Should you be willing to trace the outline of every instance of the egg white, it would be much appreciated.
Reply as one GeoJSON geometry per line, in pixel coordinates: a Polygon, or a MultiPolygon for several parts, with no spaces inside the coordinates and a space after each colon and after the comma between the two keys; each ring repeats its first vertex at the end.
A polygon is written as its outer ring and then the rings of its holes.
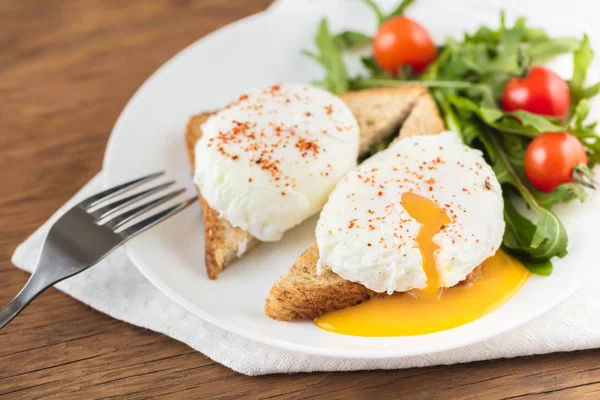
{"type": "Polygon", "coordinates": [[[391,292],[426,288],[427,278],[422,266],[423,261],[416,239],[421,225],[402,207],[401,195],[410,191],[436,202],[452,221],[436,234],[432,240],[440,247],[434,255],[442,287],[450,287],[465,279],[477,266],[497,251],[501,244],[505,226],[503,215],[504,204],[500,185],[492,169],[485,161],[481,152],[462,144],[455,132],[445,132],[438,135],[416,136],[403,139],[377,154],[350,172],[339,182],[322,211],[316,229],[316,236],[321,259],[318,265],[330,268],[346,280],[360,283],[376,292],[391,292]]]}
{"type": "Polygon", "coordinates": [[[359,146],[359,126],[350,109],[340,98],[324,90],[304,84],[280,84],[252,90],[237,98],[202,125],[203,135],[195,147],[195,182],[207,203],[233,226],[243,229],[262,241],[275,241],[280,239],[284,232],[320,211],[337,182],[356,164],[359,146]],[[308,150],[303,149],[302,142],[319,146],[308,150]]]}

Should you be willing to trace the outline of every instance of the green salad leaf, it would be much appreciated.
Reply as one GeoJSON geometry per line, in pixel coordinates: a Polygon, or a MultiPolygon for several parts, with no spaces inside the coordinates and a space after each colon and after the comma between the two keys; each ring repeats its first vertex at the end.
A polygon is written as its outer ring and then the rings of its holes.
{"type": "MultiPolygon", "coordinates": [[[[371,76],[376,79],[383,79],[394,80],[395,78],[391,73],[385,70],[381,67],[377,63],[373,57],[362,57],[361,61],[363,65],[369,72],[371,76]]],[[[353,83],[357,80],[350,80],[350,87],[352,88],[355,83],[353,83]]]]}
{"type": "Polygon", "coordinates": [[[554,191],[547,193],[535,190],[534,195],[539,205],[546,208],[550,209],[553,205],[570,201],[576,199],[583,203],[587,197],[587,193],[581,184],[573,182],[574,183],[565,183],[558,186],[554,191]]]}
{"type": "Polygon", "coordinates": [[[546,276],[550,275],[553,269],[552,263],[548,260],[538,260],[529,256],[527,252],[532,239],[535,233],[536,227],[531,221],[521,215],[516,209],[511,201],[505,201],[504,210],[504,217],[506,225],[503,240],[504,249],[508,249],[509,253],[517,258],[532,272],[541,275],[546,276]]]}
{"type": "Polygon", "coordinates": [[[572,90],[578,91],[584,88],[588,69],[593,59],[594,53],[590,46],[588,36],[584,34],[584,37],[577,49],[573,52],[574,64],[574,69],[572,78],[570,83],[572,90]]]}
{"type": "Polygon", "coordinates": [[[544,39],[530,41],[530,55],[533,62],[543,62],[560,55],[572,52],[579,46],[580,42],[578,39],[572,38],[546,38],[544,39]]]}
{"type": "Polygon", "coordinates": [[[482,106],[478,104],[466,97],[461,97],[454,95],[449,95],[448,100],[456,109],[475,113],[488,126],[504,132],[531,138],[545,132],[557,132],[564,131],[565,127],[557,124],[550,118],[534,114],[524,111],[504,112],[498,108],[482,106]]]}
{"type": "Polygon", "coordinates": [[[596,96],[600,91],[600,82],[586,87],[587,72],[592,62],[594,55],[594,53],[590,45],[588,36],[584,35],[583,39],[578,47],[573,53],[573,74],[572,79],[568,82],[571,95],[571,101],[575,106],[571,111],[570,118],[577,115],[578,109],[580,114],[582,110],[578,107],[580,102],[596,96]]]}
{"type": "Polygon", "coordinates": [[[304,49],[303,54],[313,59],[317,62],[322,65],[326,72],[325,80],[313,82],[317,85],[337,94],[343,93],[349,90],[348,74],[343,59],[343,47],[342,42],[331,33],[326,19],[322,19],[319,25],[317,33],[315,37],[315,43],[318,54],[304,49]]]}
{"type": "MultiPolygon", "coordinates": [[[[503,244],[515,251],[527,253],[532,259],[541,260],[547,260],[555,256],[562,257],[567,254],[567,246],[568,240],[566,231],[558,217],[547,208],[540,205],[530,187],[523,178],[524,174],[518,168],[509,158],[505,143],[496,135],[485,130],[483,136],[479,137],[485,148],[491,160],[493,168],[499,182],[504,185],[511,185],[537,217],[537,224],[525,242],[525,246],[514,248],[509,247],[509,243],[503,244]]],[[[505,201],[505,217],[510,207],[510,201],[505,201]]],[[[524,225],[519,223],[516,227],[524,229],[524,225]]],[[[507,221],[514,225],[516,221],[507,221]]],[[[513,214],[517,213],[515,209],[513,214]]]]}
{"type": "Polygon", "coordinates": [[[360,32],[351,30],[347,30],[336,35],[336,39],[340,41],[342,48],[350,50],[360,48],[365,46],[371,43],[372,39],[370,36],[360,32]]]}

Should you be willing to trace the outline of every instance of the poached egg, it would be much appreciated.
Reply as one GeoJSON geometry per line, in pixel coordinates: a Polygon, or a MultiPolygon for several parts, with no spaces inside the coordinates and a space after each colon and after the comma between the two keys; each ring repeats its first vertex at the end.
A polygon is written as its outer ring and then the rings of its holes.
{"type": "Polygon", "coordinates": [[[321,328],[333,332],[362,336],[399,336],[431,333],[459,326],[479,318],[508,301],[527,280],[529,273],[519,261],[499,250],[505,229],[501,187],[492,169],[485,161],[480,151],[464,146],[455,132],[445,132],[438,135],[414,136],[400,140],[384,151],[377,154],[346,175],[332,193],[320,216],[316,230],[320,258],[317,268],[319,274],[327,267],[346,280],[360,283],[373,291],[395,295],[370,300],[357,306],[325,314],[314,322],[321,328]],[[459,284],[482,263],[484,267],[474,281],[459,284]]]}
{"type": "Polygon", "coordinates": [[[400,140],[386,150],[375,155],[349,174],[337,185],[321,214],[316,230],[316,236],[321,258],[320,265],[329,267],[344,279],[360,283],[373,291],[390,293],[418,289],[450,287],[465,279],[476,267],[498,250],[504,233],[503,202],[501,187],[491,168],[485,161],[481,152],[464,145],[455,132],[445,132],[438,135],[414,136],[400,140]],[[427,258],[430,254],[433,258],[429,264],[427,258]]]}
{"type": "Polygon", "coordinates": [[[206,202],[233,226],[243,229],[262,241],[275,241],[280,239],[285,231],[300,223],[320,210],[338,181],[351,169],[355,167],[359,149],[359,126],[351,111],[340,98],[324,90],[303,84],[281,84],[256,89],[240,95],[202,125],[203,134],[195,147],[195,182],[206,202]]]}

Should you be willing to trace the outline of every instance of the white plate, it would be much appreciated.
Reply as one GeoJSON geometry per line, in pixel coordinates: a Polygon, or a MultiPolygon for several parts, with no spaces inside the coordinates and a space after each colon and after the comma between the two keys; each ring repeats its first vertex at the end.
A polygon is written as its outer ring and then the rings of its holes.
{"type": "MultiPolygon", "coordinates": [[[[567,258],[555,261],[555,273],[549,278],[532,277],[525,286],[509,303],[487,316],[465,326],[438,333],[411,337],[367,338],[338,335],[320,330],[310,323],[284,323],[273,321],[263,315],[264,300],[272,283],[281,276],[314,238],[314,219],[287,233],[281,242],[262,245],[221,274],[217,281],[208,281],[205,272],[203,250],[203,232],[199,206],[195,206],[133,240],[127,246],[127,252],[142,273],[166,295],[193,313],[226,330],[272,346],[312,354],[346,357],[384,358],[424,354],[458,347],[484,340],[512,329],[535,318],[558,304],[588,281],[598,266],[597,239],[600,235],[600,196],[595,195],[583,206],[574,203],[561,207],[560,214],[569,232],[570,253],[567,258]]],[[[322,15],[328,15],[334,30],[349,27],[372,31],[374,22],[370,12],[359,2],[332,2],[312,2],[310,12],[297,11],[292,14],[257,14],[228,26],[191,45],[159,69],[137,92],[124,110],[113,130],[104,162],[105,185],[109,186],[158,170],[168,170],[170,175],[194,190],[183,144],[184,127],[189,116],[200,111],[217,109],[242,90],[276,82],[306,82],[321,76],[322,71],[311,61],[300,55],[299,49],[311,47],[316,24],[322,15]]],[[[484,23],[496,23],[497,15],[445,6],[442,14],[433,2],[424,2],[411,10],[411,14],[429,28],[438,42],[450,34],[456,34],[484,23]]]]}

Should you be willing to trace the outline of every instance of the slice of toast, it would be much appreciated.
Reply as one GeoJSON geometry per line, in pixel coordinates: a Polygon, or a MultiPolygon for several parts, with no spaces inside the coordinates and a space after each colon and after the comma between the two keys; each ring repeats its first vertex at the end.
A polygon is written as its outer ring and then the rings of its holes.
{"type": "Polygon", "coordinates": [[[316,267],[319,256],[318,245],[315,241],[296,261],[285,276],[273,285],[266,300],[264,311],[268,317],[281,321],[312,320],[326,312],[341,309],[358,304],[371,298],[386,295],[369,290],[361,284],[348,281],[328,269],[318,277],[316,267]]]}
{"type": "MultiPolygon", "coordinates": [[[[360,303],[373,297],[378,297],[387,295],[372,291],[360,284],[345,280],[331,270],[327,269],[320,275],[316,275],[316,267],[319,255],[316,241],[296,260],[288,273],[273,285],[267,298],[264,311],[267,316],[274,319],[283,321],[306,320],[312,320],[326,312],[337,310],[360,303]]],[[[399,138],[408,136],[439,133],[444,130],[444,126],[433,98],[426,92],[419,100],[402,126],[399,138]]]]}
{"type": "MultiPolygon", "coordinates": [[[[349,107],[357,119],[361,131],[359,150],[361,155],[365,154],[373,143],[394,135],[427,89],[422,86],[412,85],[398,88],[376,88],[347,93],[340,96],[349,107]]],[[[222,270],[261,242],[249,233],[233,226],[226,220],[219,217],[219,213],[212,209],[199,193],[199,199],[202,207],[205,231],[205,261],[208,277],[215,280],[222,270]]],[[[202,135],[201,126],[213,113],[204,113],[192,116],[186,127],[185,140],[192,171],[194,170],[195,145],[202,135]]]]}
{"type": "Polygon", "coordinates": [[[442,133],[445,129],[445,125],[440,115],[434,99],[429,93],[425,93],[425,95],[421,96],[408,117],[403,124],[401,128],[398,136],[395,140],[399,140],[402,138],[411,136],[431,134],[442,133]]]}
{"type": "Polygon", "coordinates": [[[377,88],[345,93],[340,96],[352,111],[360,126],[359,158],[366,154],[372,144],[397,134],[399,129],[419,100],[428,90],[422,86],[406,86],[395,88],[377,88]]]}
{"type": "MultiPolygon", "coordinates": [[[[243,253],[254,247],[261,242],[247,232],[241,229],[233,227],[228,221],[220,217],[218,212],[211,208],[198,191],[198,195],[202,210],[205,230],[205,263],[208,277],[211,279],[216,279],[219,273],[228,265],[238,258],[243,253]]],[[[195,168],[195,162],[194,151],[195,145],[202,135],[201,126],[213,113],[203,113],[192,117],[189,121],[187,125],[185,136],[186,145],[189,159],[193,172],[195,168]]]]}

